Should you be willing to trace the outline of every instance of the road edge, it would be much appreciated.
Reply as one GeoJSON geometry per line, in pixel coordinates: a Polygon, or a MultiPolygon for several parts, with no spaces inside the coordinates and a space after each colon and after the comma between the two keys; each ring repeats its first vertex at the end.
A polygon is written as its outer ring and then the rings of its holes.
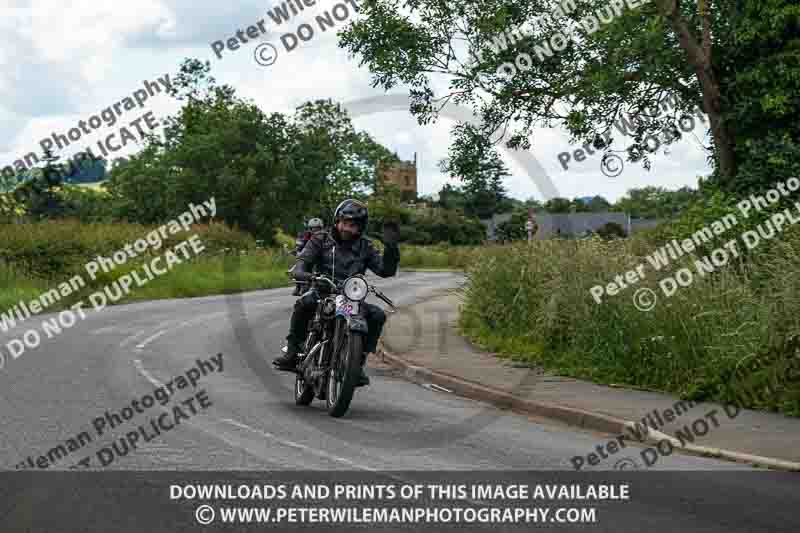
{"type": "MultiPolygon", "coordinates": [[[[610,434],[625,434],[628,428],[636,427],[636,422],[622,419],[599,413],[553,403],[518,398],[509,393],[424,367],[413,365],[399,355],[387,351],[381,342],[379,349],[379,356],[401,370],[404,378],[411,382],[419,384],[433,384],[447,389],[459,396],[485,402],[500,408],[556,420],[569,425],[610,434]]],[[[642,441],[654,445],[664,440],[670,441],[674,448],[691,455],[710,457],[782,471],[800,471],[800,463],[723,449],[705,447],[681,442],[677,439],[648,427],[647,437],[642,441]]]]}

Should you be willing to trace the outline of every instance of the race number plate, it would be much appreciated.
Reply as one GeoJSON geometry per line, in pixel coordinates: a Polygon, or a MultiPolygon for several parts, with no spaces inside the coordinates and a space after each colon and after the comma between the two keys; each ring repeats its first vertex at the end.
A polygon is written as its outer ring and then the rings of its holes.
{"type": "Polygon", "coordinates": [[[350,316],[357,315],[359,311],[359,302],[354,302],[349,300],[342,295],[338,295],[336,299],[336,314],[339,315],[350,316]]]}

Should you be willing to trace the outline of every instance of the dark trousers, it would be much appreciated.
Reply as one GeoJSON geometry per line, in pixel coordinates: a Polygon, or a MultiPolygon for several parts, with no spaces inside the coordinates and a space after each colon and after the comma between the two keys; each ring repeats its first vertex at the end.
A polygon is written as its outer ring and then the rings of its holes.
{"type": "MultiPolygon", "coordinates": [[[[316,290],[310,290],[296,300],[290,323],[290,329],[287,339],[289,346],[293,345],[300,351],[306,338],[308,325],[313,318],[320,297],[316,290]]],[[[386,320],[386,314],[381,308],[375,305],[361,302],[362,310],[368,325],[368,333],[365,346],[366,353],[374,353],[384,324],[386,320]]]]}

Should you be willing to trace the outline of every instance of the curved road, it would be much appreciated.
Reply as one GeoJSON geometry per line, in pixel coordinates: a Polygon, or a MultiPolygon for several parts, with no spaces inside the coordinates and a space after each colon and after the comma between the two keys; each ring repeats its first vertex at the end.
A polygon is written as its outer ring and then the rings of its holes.
{"type": "MultiPolygon", "coordinates": [[[[603,437],[544,420],[531,419],[401,380],[388,369],[372,369],[372,386],[358,390],[347,417],[335,420],[326,415],[323,402],[316,399],[310,408],[295,407],[292,395],[293,375],[274,371],[269,362],[282,345],[294,299],[287,288],[236,295],[179,300],[165,300],[110,307],[98,313],[89,312],[86,319],[15,360],[9,360],[0,378],[0,420],[5,430],[0,437],[3,468],[11,468],[28,457],[47,453],[50,448],[92,427],[92,420],[107,411],[116,412],[191,368],[197,360],[223,353],[223,371],[203,377],[196,388],[205,389],[213,406],[113,464],[114,469],[227,469],[379,469],[383,470],[570,469],[569,457],[590,452],[603,437]]],[[[447,273],[404,273],[394,279],[373,279],[398,305],[406,305],[438,290],[459,285],[460,277],[447,273]]],[[[658,468],[716,470],[743,469],[740,465],[675,454],[656,463],[658,468]]],[[[65,469],[99,447],[100,437],[93,444],[54,465],[65,469]]],[[[147,413],[117,427],[115,436],[148,418],[147,413]]],[[[41,320],[31,320],[16,328],[17,333],[41,320]]],[[[0,337],[4,344],[10,333],[0,337]]]]}
{"type": "MultiPolygon", "coordinates": [[[[200,470],[475,471],[571,471],[570,457],[592,451],[609,437],[582,431],[545,420],[536,420],[405,381],[386,368],[372,369],[372,386],[358,390],[350,411],[343,419],[330,419],[319,400],[310,407],[295,407],[292,396],[293,374],[274,372],[268,362],[280,349],[294,299],[287,288],[236,295],[150,302],[111,307],[93,314],[40,347],[6,363],[0,378],[1,467],[11,470],[30,456],[33,460],[84,431],[93,435],[92,422],[107,411],[116,413],[183,374],[201,359],[207,360],[222,352],[223,372],[211,372],[198,381],[197,390],[204,389],[211,405],[121,457],[114,457],[108,469],[195,471],[200,470]]],[[[747,477],[747,467],[709,459],[674,454],[657,462],[657,468],[683,471],[685,491],[667,498],[655,492],[639,494],[639,503],[602,522],[603,529],[617,531],[649,522],[656,530],[744,531],[793,529],[797,516],[789,500],[797,502],[796,478],[747,477]],[[748,508],[750,501],[766,500],[781,510],[748,508]]],[[[461,277],[447,273],[402,273],[399,277],[375,282],[400,306],[461,283],[461,277]]],[[[63,457],[50,469],[67,468],[88,456],[96,467],[95,452],[149,419],[157,406],[63,457]]],[[[640,472],[650,485],[654,472],[640,472]]],[[[612,469],[613,461],[607,461],[598,468],[612,469]]],[[[662,477],[653,489],[668,485],[662,477]]],[[[0,339],[3,346],[11,334],[3,334],[0,339]]],[[[189,390],[180,390],[178,396],[186,398],[189,390]]],[[[638,457],[636,448],[628,455],[638,457]]]]}

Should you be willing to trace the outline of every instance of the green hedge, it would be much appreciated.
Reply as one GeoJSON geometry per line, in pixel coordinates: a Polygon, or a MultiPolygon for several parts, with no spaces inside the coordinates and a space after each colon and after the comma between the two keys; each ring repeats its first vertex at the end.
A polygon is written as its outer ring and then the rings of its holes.
{"type": "MultiPolygon", "coordinates": [[[[122,223],[97,223],[89,224],[71,220],[61,220],[24,224],[0,224],[0,258],[25,275],[36,278],[50,279],[63,278],[82,271],[85,264],[99,255],[107,257],[125,246],[145,237],[159,227],[122,223]]],[[[168,237],[159,250],[149,247],[144,255],[151,256],[163,253],[164,248],[177,244],[194,234],[198,235],[206,248],[205,254],[222,253],[239,250],[252,250],[256,248],[255,240],[250,236],[221,224],[201,225],[192,226],[190,231],[182,231],[174,235],[167,233],[168,237]]]]}

